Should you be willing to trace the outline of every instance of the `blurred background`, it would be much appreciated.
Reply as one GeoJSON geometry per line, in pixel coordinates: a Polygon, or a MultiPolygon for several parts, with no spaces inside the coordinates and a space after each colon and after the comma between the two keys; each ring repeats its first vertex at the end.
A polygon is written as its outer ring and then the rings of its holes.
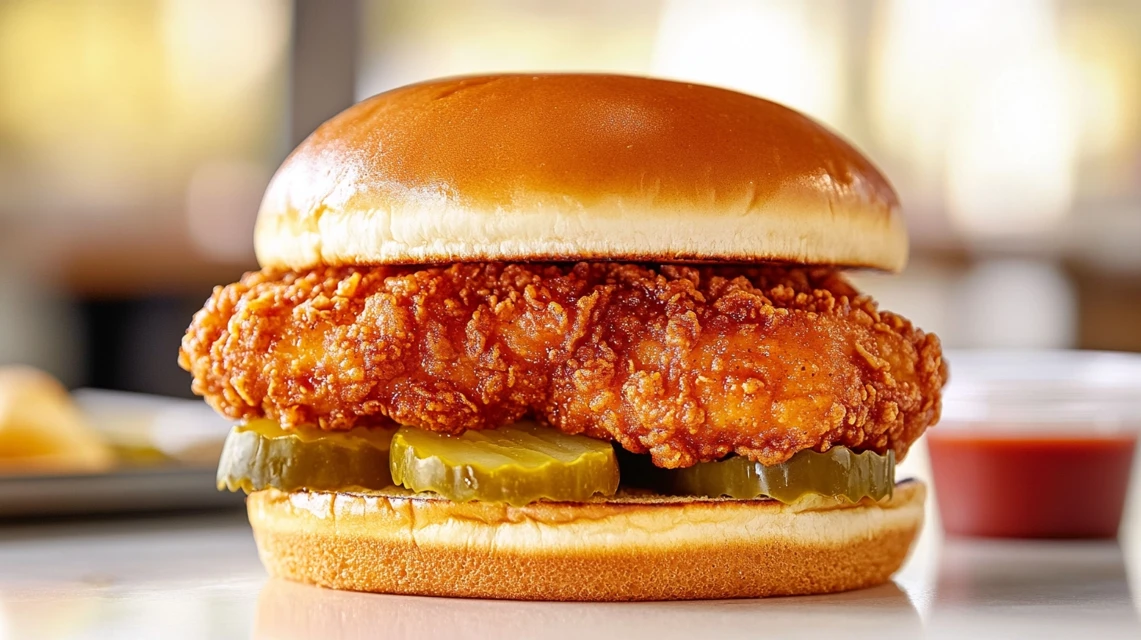
{"type": "Polygon", "coordinates": [[[189,396],[189,377],[174,364],[180,335],[212,288],[254,268],[252,230],[260,195],[280,160],[320,122],[357,100],[406,83],[443,75],[516,70],[600,71],[645,74],[724,86],[767,97],[805,111],[855,142],[885,170],[901,193],[913,238],[913,261],[903,276],[855,275],[887,307],[940,334],[949,347],[1071,347],[1141,351],[1141,2],[1057,0],[658,0],[549,2],[542,0],[358,0],[0,0],[0,362],[41,366],[68,384],[189,396]]]}

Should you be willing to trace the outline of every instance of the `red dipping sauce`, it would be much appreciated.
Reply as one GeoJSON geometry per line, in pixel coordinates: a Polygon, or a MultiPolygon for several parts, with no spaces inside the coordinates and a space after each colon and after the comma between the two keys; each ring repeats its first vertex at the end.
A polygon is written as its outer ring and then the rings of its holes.
{"type": "Polygon", "coordinates": [[[1108,538],[1117,536],[1125,507],[1141,421],[1141,357],[1135,355],[1072,351],[1043,351],[1035,352],[949,352],[951,380],[944,398],[944,420],[926,435],[937,504],[945,531],[951,535],[1032,538],[1108,538]]]}
{"type": "Polygon", "coordinates": [[[1098,437],[997,437],[985,431],[952,431],[948,434],[933,432],[927,436],[934,483],[938,492],[938,506],[944,528],[949,534],[1003,537],[1106,538],[1117,535],[1126,501],[1137,436],[1127,434],[1098,437]]]}

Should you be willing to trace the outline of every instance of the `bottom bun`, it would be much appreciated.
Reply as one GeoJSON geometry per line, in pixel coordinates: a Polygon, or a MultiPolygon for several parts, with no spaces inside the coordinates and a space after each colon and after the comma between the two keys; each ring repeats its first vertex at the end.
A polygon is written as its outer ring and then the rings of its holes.
{"type": "Polygon", "coordinates": [[[456,503],[434,496],[397,492],[345,493],[259,491],[248,496],[249,515],[263,563],[273,576],[339,589],[387,593],[528,600],[616,601],[739,598],[836,592],[882,584],[901,566],[922,524],[925,485],[910,481],[898,484],[891,499],[844,504],[821,500],[789,505],[763,500],[727,500],[629,496],[582,503],[535,503],[522,507],[488,503],[456,503]]]}

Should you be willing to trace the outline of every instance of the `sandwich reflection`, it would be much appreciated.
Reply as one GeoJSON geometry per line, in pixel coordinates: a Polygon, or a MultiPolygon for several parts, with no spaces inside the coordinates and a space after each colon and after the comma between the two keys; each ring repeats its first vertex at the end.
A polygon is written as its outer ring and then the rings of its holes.
{"type": "Polygon", "coordinates": [[[1081,637],[1096,629],[1113,629],[1124,637],[1141,638],[1141,626],[1130,589],[1124,554],[1117,541],[1073,541],[949,539],[943,544],[928,627],[928,638],[961,638],[989,634],[995,637],[1024,637],[1028,629],[1048,630],[1052,637],[1081,637]]]}
{"type": "Polygon", "coordinates": [[[260,593],[254,628],[254,638],[282,640],[319,637],[332,639],[397,638],[531,638],[652,637],[656,638],[755,637],[759,634],[783,637],[822,637],[834,633],[843,638],[914,638],[923,635],[920,617],[906,594],[894,582],[864,590],[829,595],[754,600],[636,603],[572,603],[471,600],[339,592],[272,578],[260,593]]]}

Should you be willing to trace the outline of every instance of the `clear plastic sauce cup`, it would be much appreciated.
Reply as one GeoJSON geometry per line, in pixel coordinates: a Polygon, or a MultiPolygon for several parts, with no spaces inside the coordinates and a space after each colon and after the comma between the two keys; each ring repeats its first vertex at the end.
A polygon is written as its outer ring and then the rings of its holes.
{"type": "Polygon", "coordinates": [[[943,419],[927,436],[938,506],[945,530],[952,535],[1035,538],[1100,538],[1116,536],[1122,519],[1141,422],[1141,355],[1082,351],[959,351],[946,354],[952,376],[944,396],[943,419]]]}

